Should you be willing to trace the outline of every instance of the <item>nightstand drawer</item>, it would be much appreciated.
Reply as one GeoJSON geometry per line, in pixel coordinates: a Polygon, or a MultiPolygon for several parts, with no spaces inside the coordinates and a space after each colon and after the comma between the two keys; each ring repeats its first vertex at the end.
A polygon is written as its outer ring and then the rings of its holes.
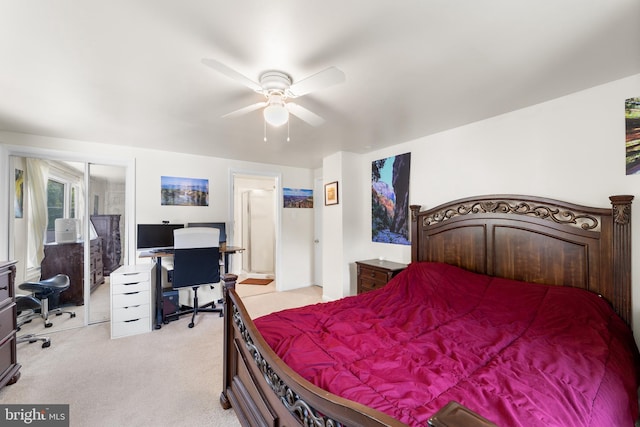
{"type": "Polygon", "coordinates": [[[112,316],[113,316],[112,321],[125,321],[137,319],[142,318],[146,318],[150,317],[150,307],[148,303],[143,305],[137,305],[133,306],[123,307],[114,308],[112,316]]]}
{"type": "Polygon", "coordinates": [[[112,308],[117,308],[134,306],[139,305],[148,305],[150,302],[150,295],[149,291],[138,291],[133,293],[112,295],[112,308]]]}
{"type": "Polygon", "coordinates": [[[360,278],[364,281],[369,283],[373,283],[386,284],[388,281],[388,273],[378,270],[376,270],[361,266],[360,269],[360,278]]]}
{"type": "Polygon", "coordinates": [[[358,280],[358,287],[360,291],[361,292],[365,292],[377,289],[382,287],[386,285],[388,281],[382,281],[370,280],[364,277],[358,280]]]}
{"type": "Polygon", "coordinates": [[[148,279],[147,281],[137,282],[133,282],[121,284],[112,284],[112,293],[115,295],[119,294],[123,294],[141,291],[150,291],[150,282],[148,279]]]}

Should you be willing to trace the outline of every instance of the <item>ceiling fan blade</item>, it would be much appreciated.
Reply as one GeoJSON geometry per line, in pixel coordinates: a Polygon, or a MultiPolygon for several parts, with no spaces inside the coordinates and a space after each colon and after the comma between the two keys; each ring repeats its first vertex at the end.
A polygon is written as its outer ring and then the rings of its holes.
{"type": "Polygon", "coordinates": [[[202,63],[208,66],[230,78],[239,82],[240,83],[257,92],[262,93],[262,88],[260,84],[252,80],[238,72],[219,62],[213,59],[203,58],[202,63]]]}
{"type": "Polygon", "coordinates": [[[261,102],[253,104],[226,114],[221,117],[223,118],[234,118],[248,113],[264,107],[268,104],[265,100],[264,102],[261,102]]]}
{"type": "Polygon", "coordinates": [[[292,97],[298,97],[345,81],[345,74],[337,68],[332,66],[291,85],[288,91],[292,97]]]}
{"type": "Polygon", "coordinates": [[[296,103],[289,102],[286,105],[289,112],[297,117],[302,120],[313,126],[318,126],[322,125],[325,121],[323,118],[296,103]]]}

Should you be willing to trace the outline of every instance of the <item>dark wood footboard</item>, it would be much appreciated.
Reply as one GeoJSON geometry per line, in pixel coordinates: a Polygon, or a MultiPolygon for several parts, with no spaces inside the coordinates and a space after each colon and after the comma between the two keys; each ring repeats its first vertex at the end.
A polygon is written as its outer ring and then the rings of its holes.
{"type": "Polygon", "coordinates": [[[229,289],[226,294],[226,301],[224,325],[224,367],[223,390],[220,399],[221,406],[226,409],[233,407],[242,425],[247,426],[294,426],[298,425],[313,426],[402,426],[406,425],[385,414],[352,401],[338,397],[319,388],[307,381],[288,367],[271,349],[259,333],[234,289],[229,289]]]}

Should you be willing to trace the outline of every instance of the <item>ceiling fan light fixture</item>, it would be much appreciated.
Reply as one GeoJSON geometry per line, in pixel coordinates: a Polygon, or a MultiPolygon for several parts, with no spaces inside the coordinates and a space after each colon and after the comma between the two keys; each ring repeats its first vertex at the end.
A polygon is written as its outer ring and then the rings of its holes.
{"type": "Polygon", "coordinates": [[[266,122],[273,126],[278,127],[288,122],[289,117],[289,113],[284,103],[270,103],[263,111],[264,118],[266,122]]]}

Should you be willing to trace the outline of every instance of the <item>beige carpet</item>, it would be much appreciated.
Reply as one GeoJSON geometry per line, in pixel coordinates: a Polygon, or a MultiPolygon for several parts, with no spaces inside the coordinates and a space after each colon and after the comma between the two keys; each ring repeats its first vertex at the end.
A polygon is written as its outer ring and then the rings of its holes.
{"type": "MultiPolygon", "coordinates": [[[[223,411],[218,402],[222,386],[222,319],[216,314],[199,314],[194,329],[188,329],[189,318],[185,317],[150,333],[130,337],[111,340],[109,323],[51,333],[52,346],[43,350],[39,344],[18,344],[18,360],[22,365],[20,381],[0,390],[0,401],[4,404],[70,404],[70,426],[120,426],[239,426],[233,410],[223,411]]],[[[253,318],[270,312],[321,301],[322,288],[310,287],[287,292],[256,293],[249,288],[243,300],[253,318]]]]}

